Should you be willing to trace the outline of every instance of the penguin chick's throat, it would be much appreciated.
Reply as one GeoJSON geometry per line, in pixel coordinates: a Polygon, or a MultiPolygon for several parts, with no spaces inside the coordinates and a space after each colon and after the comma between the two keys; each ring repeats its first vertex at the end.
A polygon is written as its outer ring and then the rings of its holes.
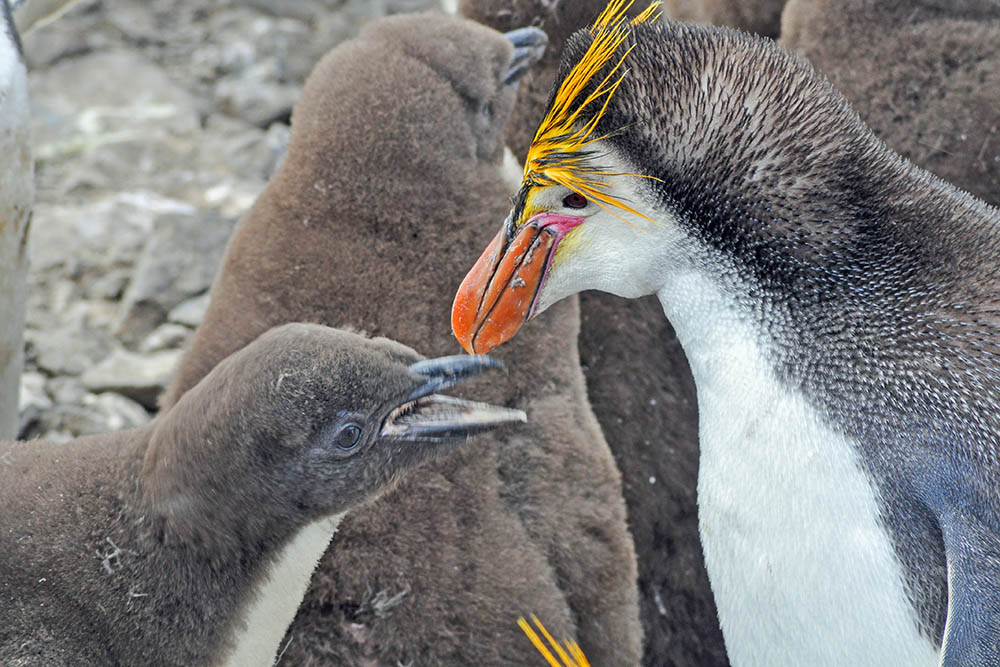
{"type": "Polygon", "coordinates": [[[306,524],[271,562],[266,574],[261,577],[259,586],[249,596],[249,601],[240,618],[234,625],[229,643],[231,651],[215,664],[221,667],[244,667],[248,665],[273,665],[276,659],[274,647],[279,645],[298,608],[299,601],[303,598],[316,566],[329,545],[345,513],[341,513],[306,524]]]}

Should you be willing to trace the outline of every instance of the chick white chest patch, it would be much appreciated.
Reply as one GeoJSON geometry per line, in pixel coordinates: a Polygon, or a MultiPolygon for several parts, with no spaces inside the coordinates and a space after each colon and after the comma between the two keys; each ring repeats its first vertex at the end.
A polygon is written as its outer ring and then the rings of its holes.
{"type": "Polygon", "coordinates": [[[699,523],[703,549],[729,656],[733,665],[873,665],[938,665],[939,655],[928,639],[919,634],[916,614],[907,600],[902,569],[879,519],[876,489],[860,468],[852,441],[828,427],[803,397],[779,383],[749,327],[742,321],[730,299],[703,277],[693,273],[675,277],[658,294],[689,359],[697,387],[700,428],[700,460],[698,489],[699,523]]]}
{"type": "Polygon", "coordinates": [[[274,664],[281,649],[279,645],[296,613],[319,560],[325,552],[344,515],[339,514],[307,524],[281,551],[262,580],[234,630],[231,650],[219,664],[225,667],[268,667],[274,664]]]}

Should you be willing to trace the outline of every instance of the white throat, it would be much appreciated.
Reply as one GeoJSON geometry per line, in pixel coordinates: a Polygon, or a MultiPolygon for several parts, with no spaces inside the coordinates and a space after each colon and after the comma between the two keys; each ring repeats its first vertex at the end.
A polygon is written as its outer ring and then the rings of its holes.
{"type": "Polygon", "coordinates": [[[734,300],[704,276],[693,271],[671,277],[658,295],[688,357],[697,388],[700,425],[699,526],[707,566],[730,659],[734,665],[937,665],[939,658],[930,641],[919,634],[916,616],[906,598],[902,569],[879,519],[876,491],[859,466],[854,443],[826,425],[802,395],[783,386],[775,376],[755,333],[741,316],[734,300]]]}
{"type": "Polygon", "coordinates": [[[283,638],[299,607],[318,562],[326,550],[344,515],[343,513],[307,524],[281,551],[262,580],[233,630],[231,649],[217,664],[227,667],[269,667],[274,664],[283,638]]]}

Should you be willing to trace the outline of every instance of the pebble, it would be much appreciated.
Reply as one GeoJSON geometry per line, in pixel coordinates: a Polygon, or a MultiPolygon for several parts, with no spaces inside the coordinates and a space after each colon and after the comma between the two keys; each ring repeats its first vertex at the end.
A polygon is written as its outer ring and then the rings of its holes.
{"type": "Polygon", "coordinates": [[[210,295],[206,293],[188,300],[180,304],[169,313],[167,318],[170,323],[175,323],[187,326],[193,328],[197,328],[203,320],[207,311],[210,299],[210,295]]]}
{"type": "Polygon", "coordinates": [[[142,340],[138,347],[138,353],[149,353],[169,349],[176,349],[184,347],[193,332],[191,328],[169,322],[161,325],[142,340]]]}
{"type": "Polygon", "coordinates": [[[54,377],[47,383],[47,388],[56,403],[60,405],[76,404],[82,405],[87,392],[79,378],[70,376],[54,377]]]}
{"type": "Polygon", "coordinates": [[[113,391],[131,399],[150,409],[155,409],[157,398],[169,381],[173,371],[182,354],[182,350],[163,350],[147,354],[139,354],[123,349],[116,349],[104,360],[82,373],[81,378],[84,387],[93,392],[113,391]]]}
{"type": "Polygon", "coordinates": [[[124,295],[119,318],[113,333],[132,346],[165,321],[171,309],[193,296],[204,293],[209,289],[223,255],[234,221],[223,218],[212,212],[200,212],[193,215],[167,214],[157,218],[134,268],[131,281],[124,295]]]}
{"type": "Polygon", "coordinates": [[[79,375],[106,356],[108,349],[98,334],[83,328],[61,328],[43,331],[28,328],[24,334],[30,347],[28,368],[32,366],[51,375],[79,375]]]}
{"type": "Polygon", "coordinates": [[[33,371],[23,372],[21,378],[19,400],[19,414],[18,437],[33,427],[41,420],[42,416],[51,410],[55,404],[46,391],[45,387],[46,379],[43,374],[33,371]]]}

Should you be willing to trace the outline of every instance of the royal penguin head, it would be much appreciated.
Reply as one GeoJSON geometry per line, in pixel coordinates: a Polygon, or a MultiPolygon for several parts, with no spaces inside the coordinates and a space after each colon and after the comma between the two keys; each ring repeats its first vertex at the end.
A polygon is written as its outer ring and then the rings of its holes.
{"type": "Polygon", "coordinates": [[[772,247],[811,248],[810,243],[793,244],[806,226],[796,226],[795,202],[834,159],[863,155],[854,141],[868,130],[843,131],[863,126],[852,111],[810,67],[761,38],[723,29],[660,21],[656,2],[634,18],[627,17],[630,0],[613,0],[590,28],[576,33],[566,44],[555,87],[527,155],[522,184],[507,220],[458,289],[452,312],[453,331],[466,351],[484,353],[511,338],[525,321],[566,296],[591,288],[630,298],[660,292],[668,275],[711,262],[716,273],[746,260],[753,270],[774,264],[755,255],[772,247]],[[767,243],[772,234],[786,234],[781,243],[767,243]],[[781,224],[764,223],[762,209],[781,224]],[[796,171],[783,167],[796,160],[796,171]]]}
{"type": "Polygon", "coordinates": [[[604,269],[592,258],[577,262],[597,246],[608,259],[635,251],[634,236],[642,233],[649,218],[620,193],[637,189],[643,176],[637,168],[620,169],[628,161],[603,140],[609,109],[628,70],[633,28],[658,18],[657,2],[630,21],[626,13],[631,2],[613,0],[597,18],[592,27],[573,36],[567,43],[561,70],[547,108],[527,154],[522,185],[513,202],[513,208],[500,231],[462,283],[453,308],[453,331],[467,351],[490,349],[510,338],[528,318],[564,297],[584,289],[609,287],[596,274],[604,269]]]}

